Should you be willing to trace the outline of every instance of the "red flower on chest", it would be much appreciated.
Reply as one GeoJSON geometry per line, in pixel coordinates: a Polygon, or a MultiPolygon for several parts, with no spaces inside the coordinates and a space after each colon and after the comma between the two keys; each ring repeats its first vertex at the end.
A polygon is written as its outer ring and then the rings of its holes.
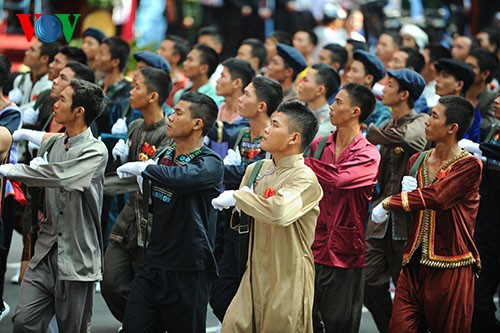
{"type": "Polygon", "coordinates": [[[275,195],[275,190],[272,188],[267,188],[264,192],[264,197],[267,198],[271,197],[275,195]]]}

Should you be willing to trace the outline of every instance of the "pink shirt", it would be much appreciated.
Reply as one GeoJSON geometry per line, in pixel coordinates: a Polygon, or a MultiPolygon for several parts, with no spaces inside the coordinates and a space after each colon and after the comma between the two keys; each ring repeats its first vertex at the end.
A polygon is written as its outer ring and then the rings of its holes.
{"type": "MultiPolygon", "coordinates": [[[[313,169],[324,191],[324,196],[320,203],[320,213],[316,227],[315,238],[312,248],[316,263],[335,267],[346,268],[365,267],[365,223],[367,215],[369,202],[372,198],[374,188],[377,182],[380,155],[376,147],[367,141],[362,135],[358,134],[347,148],[335,159],[335,139],[337,130],[329,136],[320,159],[306,158],[304,163],[313,169]]],[[[313,156],[322,138],[318,136],[311,145],[311,156],[313,156]]]]}

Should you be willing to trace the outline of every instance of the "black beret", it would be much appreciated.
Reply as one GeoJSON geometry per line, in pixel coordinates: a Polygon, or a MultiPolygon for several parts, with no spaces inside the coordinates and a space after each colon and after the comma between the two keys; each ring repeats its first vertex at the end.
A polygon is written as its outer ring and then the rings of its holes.
{"type": "Polygon", "coordinates": [[[149,65],[150,66],[164,71],[170,74],[171,70],[171,68],[167,60],[165,59],[161,56],[157,54],[150,51],[139,51],[134,54],[134,58],[138,61],[143,61],[149,65]]]}
{"type": "Polygon", "coordinates": [[[90,27],[85,30],[82,35],[84,39],[86,36],[92,37],[98,41],[101,45],[102,42],[106,37],[104,33],[100,30],[99,29],[90,27]]]}
{"type": "Polygon", "coordinates": [[[464,82],[464,91],[467,91],[472,84],[475,78],[475,74],[469,65],[468,66],[465,62],[453,59],[443,58],[439,58],[435,66],[437,71],[444,71],[452,75],[457,78],[457,80],[464,82]]]}
{"type": "Polygon", "coordinates": [[[403,68],[405,69],[388,70],[387,73],[389,76],[395,78],[398,82],[399,85],[409,92],[411,97],[415,100],[419,98],[423,91],[426,85],[426,83],[422,76],[418,73],[414,71],[407,68],[403,68]]]}
{"type": "Polygon", "coordinates": [[[304,57],[298,50],[293,47],[289,46],[285,44],[279,43],[277,46],[277,51],[278,55],[282,57],[287,64],[294,70],[294,76],[295,76],[302,71],[308,66],[304,57]]]}
{"type": "Polygon", "coordinates": [[[380,80],[384,77],[386,73],[384,65],[380,59],[374,55],[373,55],[366,51],[362,50],[356,50],[353,55],[353,59],[362,62],[364,66],[367,73],[374,76],[374,82],[378,82],[380,80]]]}

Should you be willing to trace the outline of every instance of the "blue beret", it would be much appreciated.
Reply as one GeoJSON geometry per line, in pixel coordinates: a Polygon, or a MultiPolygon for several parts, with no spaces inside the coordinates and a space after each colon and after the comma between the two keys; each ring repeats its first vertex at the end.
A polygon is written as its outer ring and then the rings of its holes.
{"type": "Polygon", "coordinates": [[[295,76],[302,71],[308,66],[304,57],[298,50],[293,47],[289,46],[285,44],[279,43],[277,46],[277,51],[278,55],[282,57],[287,64],[294,70],[294,76],[295,76]]]}
{"type": "Polygon", "coordinates": [[[99,29],[90,27],[91,28],[87,28],[82,34],[83,38],[88,37],[86,36],[91,37],[95,39],[101,44],[102,42],[106,37],[104,33],[100,30],[99,29]]]}
{"type": "Polygon", "coordinates": [[[388,70],[387,74],[397,80],[399,85],[409,92],[411,97],[415,100],[419,98],[423,91],[426,85],[426,83],[422,76],[418,73],[414,71],[407,68],[403,68],[405,69],[388,70]]]}
{"type": "Polygon", "coordinates": [[[384,65],[380,59],[374,55],[373,55],[366,51],[362,50],[356,50],[353,55],[353,59],[362,62],[365,68],[366,73],[374,76],[374,83],[379,81],[384,77],[386,73],[384,65]]]}
{"type": "Polygon", "coordinates": [[[134,58],[138,61],[143,61],[149,65],[150,66],[164,71],[170,74],[171,70],[171,68],[167,60],[165,59],[161,56],[157,54],[150,51],[140,51],[134,54],[134,58]]]}
{"type": "Polygon", "coordinates": [[[457,80],[464,82],[464,91],[468,90],[472,84],[475,78],[475,74],[469,65],[462,61],[456,60],[454,59],[442,58],[437,61],[435,66],[437,71],[444,71],[452,75],[457,78],[457,80]]]}

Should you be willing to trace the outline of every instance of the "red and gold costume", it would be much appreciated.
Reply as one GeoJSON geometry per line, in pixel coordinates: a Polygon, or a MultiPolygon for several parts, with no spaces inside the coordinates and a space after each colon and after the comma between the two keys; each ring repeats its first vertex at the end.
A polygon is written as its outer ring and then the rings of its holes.
{"type": "MultiPolygon", "coordinates": [[[[397,289],[389,332],[418,332],[429,329],[433,332],[469,332],[472,317],[474,276],[472,272],[480,270],[480,258],[473,240],[474,227],[479,204],[479,190],[482,166],[480,161],[465,151],[446,162],[436,175],[429,174],[428,160],[434,150],[427,153],[418,171],[417,178],[419,186],[416,190],[391,196],[383,201],[384,208],[394,211],[414,211],[415,215],[403,258],[403,267],[397,289]]],[[[418,153],[409,160],[409,169],[415,163],[418,153]]]]}

